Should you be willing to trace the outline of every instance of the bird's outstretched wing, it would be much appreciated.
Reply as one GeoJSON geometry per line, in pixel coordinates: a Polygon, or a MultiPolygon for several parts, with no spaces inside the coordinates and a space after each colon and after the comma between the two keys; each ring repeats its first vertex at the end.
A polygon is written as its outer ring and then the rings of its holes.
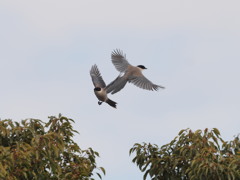
{"type": "Polygon", "coordinates": [[[106,85],[97,66],[98,65],[94,64],[91,69],[90,71],[90,75],[92,79],[92,81],[95,87],[105,88],[106,86],[106,85]]]}
{"type": "Polygon", "coordinates": [[[106,86],[106,88],[105,88],[107,93],[109,93],[113,91],[116,87],[116,86],[118,83],[121,77],[121,75],[119,75],[119,77],[118,75],[116,79],[115,79],[106,86]]]}
{"type": "Polygon", "coordinates": [[[138,87],[144,89],[149,90],[153,90],[151,91],[155,90],[156,91],[161,88],[165,88],[162,86],[161,86],[154,84],[144,76],[135,76],[131,78],[130,77],[129,82],[132,83],[138,87]]]}
{"type": "Polygon", "coordinates": [[[126,71],[128,66],[130,65],[126,58],[126,54],[125,56],[122,51],[118,49],[115,50],[114,49],[111,55],[112,62],[115,67],[118,71],[122,73],[126,71]]]}
{"type": "Polygon", "coordinates": [[[122,89],[123,89],[127,82],[127,79],[120,74],[117,78],[108,85],[107,85],[106,89],[107,93],[109,93],[114,94],[118,92],[122,89]]]}

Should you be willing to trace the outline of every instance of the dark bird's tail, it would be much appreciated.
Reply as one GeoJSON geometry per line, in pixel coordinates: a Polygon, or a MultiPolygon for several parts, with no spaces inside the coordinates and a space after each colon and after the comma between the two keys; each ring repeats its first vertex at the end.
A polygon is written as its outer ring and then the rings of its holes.
{"type": "Polygon", "coordinates": [[[116,105],[117,103],[109,99],[107,99],[106,103],[107,103],[111,106],[115,108],[116,108],[116,105]]]}

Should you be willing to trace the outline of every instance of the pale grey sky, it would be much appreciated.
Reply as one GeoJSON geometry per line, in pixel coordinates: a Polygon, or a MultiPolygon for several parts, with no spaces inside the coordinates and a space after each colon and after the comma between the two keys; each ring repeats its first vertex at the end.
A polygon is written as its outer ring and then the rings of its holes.
{"type": "Polygon", "coordinates": [[[128,157],[128,152],[134,143],[148,142],[155,143],[160,146],[167,143],[175,137],[181,129],[190,128],[194,130],[217,127],[225,140],[231,140],[239,131],[240,123],[239,118],[240,94],[239,73],[240,61],[240,20],[239,1],[208,0],[194,1],[187,0],[179,1],[125,1],[104,0],[72,1],[53,0],[49,1],[0,1],[0,49],[0,70],[1,94],[0,119],[11,118],[17,121],[27,118],[38,118],[47,121],[47,116],[62,114],[75,120],[74,128],[81,133],[74,138],[82,148],[91,147],[100,153],[98,164],[106,169],[107,173],[104,180],[141,180],[143,175],[131,161],[132,157],[128,157]],[[96,63],[99,68],[106,83],[114,79],[118,74],[111,62],[110,55],[114,48],[120,48],[125,52],[130,63],[134,65],[144,64],[148,69],[144,73],[152,82],[165,86],[167,89],[156,92],[145,91],[129,84],[120,93],[109,97],[119,103],[117,111],[106,104],[98,106],[96,97],[93,93],[93,87],[89,73],[91,66],[96,63]]]}

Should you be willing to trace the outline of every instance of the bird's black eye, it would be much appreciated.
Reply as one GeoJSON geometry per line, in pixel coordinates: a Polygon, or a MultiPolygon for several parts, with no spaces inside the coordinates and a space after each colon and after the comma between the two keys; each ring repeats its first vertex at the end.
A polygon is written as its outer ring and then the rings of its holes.
{"type": "Polygon", "coordinates": [[[94,87],[94,91],[101,91],[101,88],[100,87],[96,87],[95,89],[94,87]]]}
{"type": "Polygon", "coordinates": [[[136,66],[142,69],[148,69],[146,67],[142,65],[140,65],[136,66]]]}

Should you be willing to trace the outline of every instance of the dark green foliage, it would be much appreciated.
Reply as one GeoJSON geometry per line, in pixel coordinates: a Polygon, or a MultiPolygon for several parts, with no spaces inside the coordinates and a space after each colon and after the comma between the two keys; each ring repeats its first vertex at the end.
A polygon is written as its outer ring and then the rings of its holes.
{"type": "Polygon", "coordinates": [[[152,180],[211,180],[215,179],[222,180],[240,180],[240,144],[239,137],[235,137],[234,141],[226,142],[220,137],[219,130],[215,128],[210,131],[206,128],[204,131],[198,130],[194,132],[188,129],[182,130],[179,133],[169,144],[163,145],[160,149],[157,145],[144,143],[142,144],[135,144],[130,150],[130,154],[135,153],[137,155],[133,158],[133,162],[137,164],[141,171],[145,173],[143,179],[146,179],[147,176],[150,176],[152,180]]]}
{"type": "MultiPolygon", "coordinates": [[[[86,150],[81,150],[79,146],[73,141],[72,137],[77,131],[73,130],[72,126],[73,120],[59,115],[59,117],[50,116],[48,124],[38,119],[31,119],[23,120],[20,125],[18,122],[13,122],[10,120],[0,120],[0,179],[13,180],[17,179],[42,180],[50,179],[55,180],[59,179],[74,180],[92,180],[93,170],[98,169],[105,174],[105,171],[103,167],[97,168],[95,159],[100,155],[90,148],[86,150]]],[[[98,172],[97,174],[101,179],[101,176],[98,172]]]]}

